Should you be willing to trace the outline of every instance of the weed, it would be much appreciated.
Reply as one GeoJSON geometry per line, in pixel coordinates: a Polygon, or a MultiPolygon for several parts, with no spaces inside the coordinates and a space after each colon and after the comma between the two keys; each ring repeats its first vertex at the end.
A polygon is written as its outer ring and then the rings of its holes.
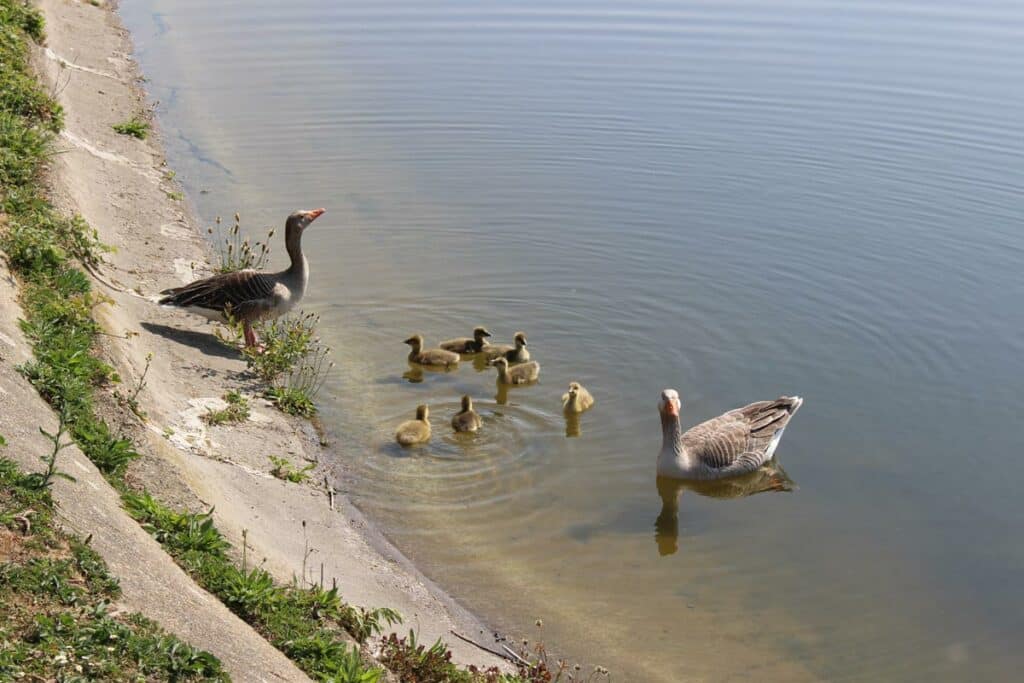
{"type": "Polygon", "coordinates": [[[182,201],[184,198],[184,194],[180,191],[165,191],[166,196],[173,201],[182,201]]]}
{"type": "Polygon", "coordinates": [[[141,407],[137,398],[146,385],[145,380],[151,365],[153,355],[151,352],[146,355],[144,369],[130,394],[124,395],[117,391],[114,392],[114,397],[122,406],[126,406],[141,420],[146,420],[146,413],[141,407]]]}
{"type": "Polygon", "coordinates": [[[268,456],[274,466],[270,472],[274,477],[294,483],[301,483],[309,478],[308,472],[315,468],[315,464],[309,464],[298,470],[294,469],[290,462],[284,458],[273,456],[268,456]]]}
{"type": "Polygon", "coordinates": [[[228,404],[225,408],[217,410],[211,409],[201,418],[210,425],[220,425],[228,423],[237,423],[246,421],[250,414],[249,400],[236,391],[229,391],[222,398],[228,404]]]}
{"type": "MultiPolygon", "coordinates": [[[[59,418],[57,431],[52,434],[40,426],[38,430],[52,442],[52,449],[50,453],[42,458],[47,467],[43,473],[34,473],[29,475],[37,488],[44,489],[49,487],[54,476],[71,481],[75,481],[74,477],[63,472],[57,470],[56,462],[59,452],[70,446],[71,442],[63,442],[67,427],[67,410],[61,410],[58,414],[59,418]]],[[[0,443],[4,442],[0,436],[0,443]]]]}
{"type": "Polygon", "coordinates": [[[241,233],[241,219],[239,213],[234,213],[234,224],[224,233],[222,229],[222,221],[220,217],[216,218],[214,227],[208,229],[209,234],[215,234],[215,240],[218,246],[219,261],[218,272],[225,273],[248,269],[262,269],[267,263],[270,252],[269,242],[276,232],[269,228],[266,241],[252,243],[249,237],[243,237],[241,233]]]}
{"type": "MultiPolygon", "coordinates": [[[[320,589],[307,590],[296,585],[282,586],[275,583],[269,573],[259,567],[249,571],[244,562],[247,550],[247,533],[243,533],[243,564],[238,568],[227,555],[228,544],[213,526],[208,513],[200,514],[173,511],[146,494],[127,494],[126,508],[178,561],[202,586],[217,596],[242,619],[249,623],[307,673],[322,680],[349,681],[357,683],[370,683],[378,678],[381,670],[362,662],[357,649],[348,645],[344,635],[346,610],[359,611],[341,602],[336,593],[329,595],[320,589]],[[203,529],[206,542],[194,543],[195,529],[203,529]]],[[[374,614],[372,618],[364,618],[364,626],[374,633],[386,616],[374,614]]]]}
{"type": "Polygon", "coordinates": [[[317,411],[316,406],[309,397],[300,390],[287,387],[269,387],[263,395],[284,413],[300,417],[313,417],[317,411]]]}
{"type": "Polygon", "coordinates": [[[113,130],[120,134],[130,136],[142,140],[146,139],[150,131],[150,123],[137,114],[132,118],[117,124],[113,125],[113,130]]]}
{"type": "Polygon", "coordinates": [[[21,473],[12,461],[0,458],[0,524],[9,528],[19,517],[18,510],[32,509],[35,525],[21,529],[25,540],[1,568],[0,580],[0,680],[53,680],[74,681],[97,680],[228,680],[218,659],[162,631],[155,623],[137,614],[115,616],[108,611],[108,604],[120,596],[120,587],[100,556],[83,543],[53,526],[53,502],[49,488],[40,488],[34,475],[21,473]]]}

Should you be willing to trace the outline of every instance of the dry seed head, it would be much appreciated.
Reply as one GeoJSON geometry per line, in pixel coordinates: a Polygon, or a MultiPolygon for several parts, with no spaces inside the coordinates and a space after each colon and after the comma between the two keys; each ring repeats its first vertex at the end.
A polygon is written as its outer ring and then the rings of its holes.
{"type": "Polygon", "coordinates": [[[236,222],[240,222],[240,215],[237,211],[234,215],[234,218],[236,222]]]}

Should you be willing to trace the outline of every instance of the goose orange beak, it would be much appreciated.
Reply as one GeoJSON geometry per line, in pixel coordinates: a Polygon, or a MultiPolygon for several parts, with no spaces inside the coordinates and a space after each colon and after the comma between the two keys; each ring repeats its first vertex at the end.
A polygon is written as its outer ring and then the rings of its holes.
{"type": "Polygon", "coordinates": [[[326,208],[319,208],[307,211],[306,214],[311,222],[326,212],[326,208]]]}

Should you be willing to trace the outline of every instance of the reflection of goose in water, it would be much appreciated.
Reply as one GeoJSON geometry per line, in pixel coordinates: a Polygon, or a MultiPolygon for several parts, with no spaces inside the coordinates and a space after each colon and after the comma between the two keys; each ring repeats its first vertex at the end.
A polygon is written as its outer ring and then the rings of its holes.
{"type": "Polygon", "coordinates": [[[679,501],[684,490],[689,490],[706,497],[723,499],[742,498],[769,491],[791,491],[796,487],[780,465],[775,462],[771,462],[748,474],[727,479],[698,481],[690,481],[658,476],[657,481],[657,489],[662,501],[661,511],[655,522],[655,537],[660,555],[672,555],[678,550],[679,501]]]}
{"type": "Polygon", "coordinates": [[[412,362],[408,362],[409,369],[401,375],[411,383],[423,383],[426,373],[445,374],[455,370],[444,366],[435,366],[419,365],[412,362]]]}
{"type": "Polygon", "coordinates": [[[580,414],[576,413],[568,412],[564,413],[565,425],[565,433],[566,437],[578,437],[582,435],[580,414]]]}

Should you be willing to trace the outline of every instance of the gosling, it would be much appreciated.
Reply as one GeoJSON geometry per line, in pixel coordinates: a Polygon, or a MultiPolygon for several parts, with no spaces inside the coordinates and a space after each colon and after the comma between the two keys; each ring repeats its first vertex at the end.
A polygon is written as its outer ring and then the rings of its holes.
{"type": "Polygon", "coordinates": [[[523,363],[530,360],[530,354],[527,348],[527,338],[524,332],[519,331],[514,334],[514,345],[498,344],[500,345],[489,345],[486,350],[488,360],[493,360],[502,356],[511,363],[523,363]]]}
{"type": "Polygon", "coordinates": [[[431,427],[428,420],[429,416],[429,409],[427,405],[422,404],[417,407],[416,414],[416,419],[404,422],[398,427],[395,437],[398,443],[404,447],[407,447],[425,443],[429,441],[431,436],[431,427]]]}
{"type": "Polygon", "coordinates": [[[453,416],[451,423],[455,432],[476,432],[482,425],[482,421],[478,413],[474,410],[472,400],[469,395],[464,395],[461,400],[461,410],[453,416]]]}
{"type": "Polygon", "coordinates": [[[532,383],[538,379],[540,370],[540,366],[538,362],[532,361],[510,367],[509,362],[506,358],[500,357],[489,363],[498,369],[498,384],[513,385],[532,383]]]}
{"type": "Polygon", "coordinates": [[[590,409],[594,403],[594,399],[587,389],[577,382],[571,382],[567,393],[563,394],[562,398],[563,406],[563,411],[568,414],[578,414],[590,409]]]}
{"type": "Polygon", "coordinates": [[[424,340],[422,335],[416,334],[402,342],[412,347],[407,360],[414,363],[427,366],[435,366],[448,368],[452,368],[458,365],[460,357],[457,353],[442,349],[423,349],[424,340]]]}
{"type": "Polygon", "coordinates": [[[490,344],[486,339],[492,335],[483,327],[478,326],[474,328],[472,337],[462,337],[442,342],[439,346],[441,349],[461,354],[475,354],[485,350],[490,344]]]}

